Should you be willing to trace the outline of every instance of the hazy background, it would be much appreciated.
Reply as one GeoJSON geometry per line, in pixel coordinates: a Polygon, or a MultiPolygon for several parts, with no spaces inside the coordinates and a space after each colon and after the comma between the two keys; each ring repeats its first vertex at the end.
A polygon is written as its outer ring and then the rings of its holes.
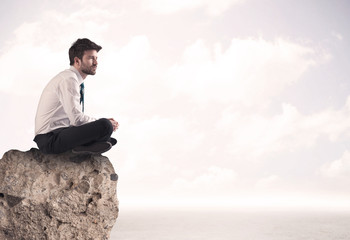
{"type": "Polygon", "coordinates": [[[1,33],[0,38],[0,96],[1,124],[0,155],[11,149],[27,150],[36,146],[33,141],[35,112],[40,95],[47,82],[59,72],[69,67],[68,48],[78,38],[87,37],[104,47],[99,54],[99,63],[97,74],[86,79],[86,114],[97,117],[113,117],[120,122],[120,129],[114,134],[119,144],[106,154],[112,162],[119,176],[118,193],[121,208],[165,207],[198,208],[268,208],[322,208],[327,210],[350,209],[350,62],[349,25],[350,2],[345,0],[163,0],[102,0],[90,1],[80,0],[48,1],[2,0],[0,10],[1,33]]]}

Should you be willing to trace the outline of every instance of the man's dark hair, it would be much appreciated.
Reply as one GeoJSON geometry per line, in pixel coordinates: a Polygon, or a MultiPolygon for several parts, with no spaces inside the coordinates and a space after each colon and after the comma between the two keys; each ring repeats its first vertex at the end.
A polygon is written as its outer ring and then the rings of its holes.
{"type": "Polygon", "coordinates": [[[86,38],[82,38],[84,39],[79,39],[73,43],[69,50],[69,55],[70,65],[72,66],[74,63],[74,58],[77,57],[82,60],[83,55],[86,50],[95,50],[98,52],[103,48],[86,38]]]}

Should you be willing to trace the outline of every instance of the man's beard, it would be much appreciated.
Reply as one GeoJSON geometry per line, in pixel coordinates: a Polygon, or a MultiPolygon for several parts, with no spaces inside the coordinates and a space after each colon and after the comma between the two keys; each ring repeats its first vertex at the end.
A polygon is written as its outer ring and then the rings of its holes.
{"type": "Polygon", "coordinates": [[[95,65],[94,67],[94,65],[90,67],[88,67],[84,65],[82,65],[82,67],[81,71],[86,74],[89,75],[94,75],[96,74],[96,70],[97,66],[95,65]]]}

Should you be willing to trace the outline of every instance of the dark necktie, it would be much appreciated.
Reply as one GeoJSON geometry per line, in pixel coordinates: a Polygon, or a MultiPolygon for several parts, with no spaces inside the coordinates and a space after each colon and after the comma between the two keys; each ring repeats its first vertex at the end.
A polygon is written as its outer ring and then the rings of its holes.
{"type": "Polygon", "coordinates": [[[82,106],[82,110],[84,113],[84,84],[83,82],[80,86],[80,103],[82,106]]]}

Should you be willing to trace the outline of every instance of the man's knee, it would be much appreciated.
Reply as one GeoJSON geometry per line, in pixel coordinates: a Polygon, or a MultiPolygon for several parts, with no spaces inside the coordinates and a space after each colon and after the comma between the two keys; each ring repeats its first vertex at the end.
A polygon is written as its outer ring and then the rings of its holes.
{"type": "Polygon", "coordinates": [[[104,132],[104,135],[108,135],[110,136],[113,132],[113,126],[111,122],[111,121],[105,118],[102,118],[96,121],[100,124],[100,125],[104,132]]]}

